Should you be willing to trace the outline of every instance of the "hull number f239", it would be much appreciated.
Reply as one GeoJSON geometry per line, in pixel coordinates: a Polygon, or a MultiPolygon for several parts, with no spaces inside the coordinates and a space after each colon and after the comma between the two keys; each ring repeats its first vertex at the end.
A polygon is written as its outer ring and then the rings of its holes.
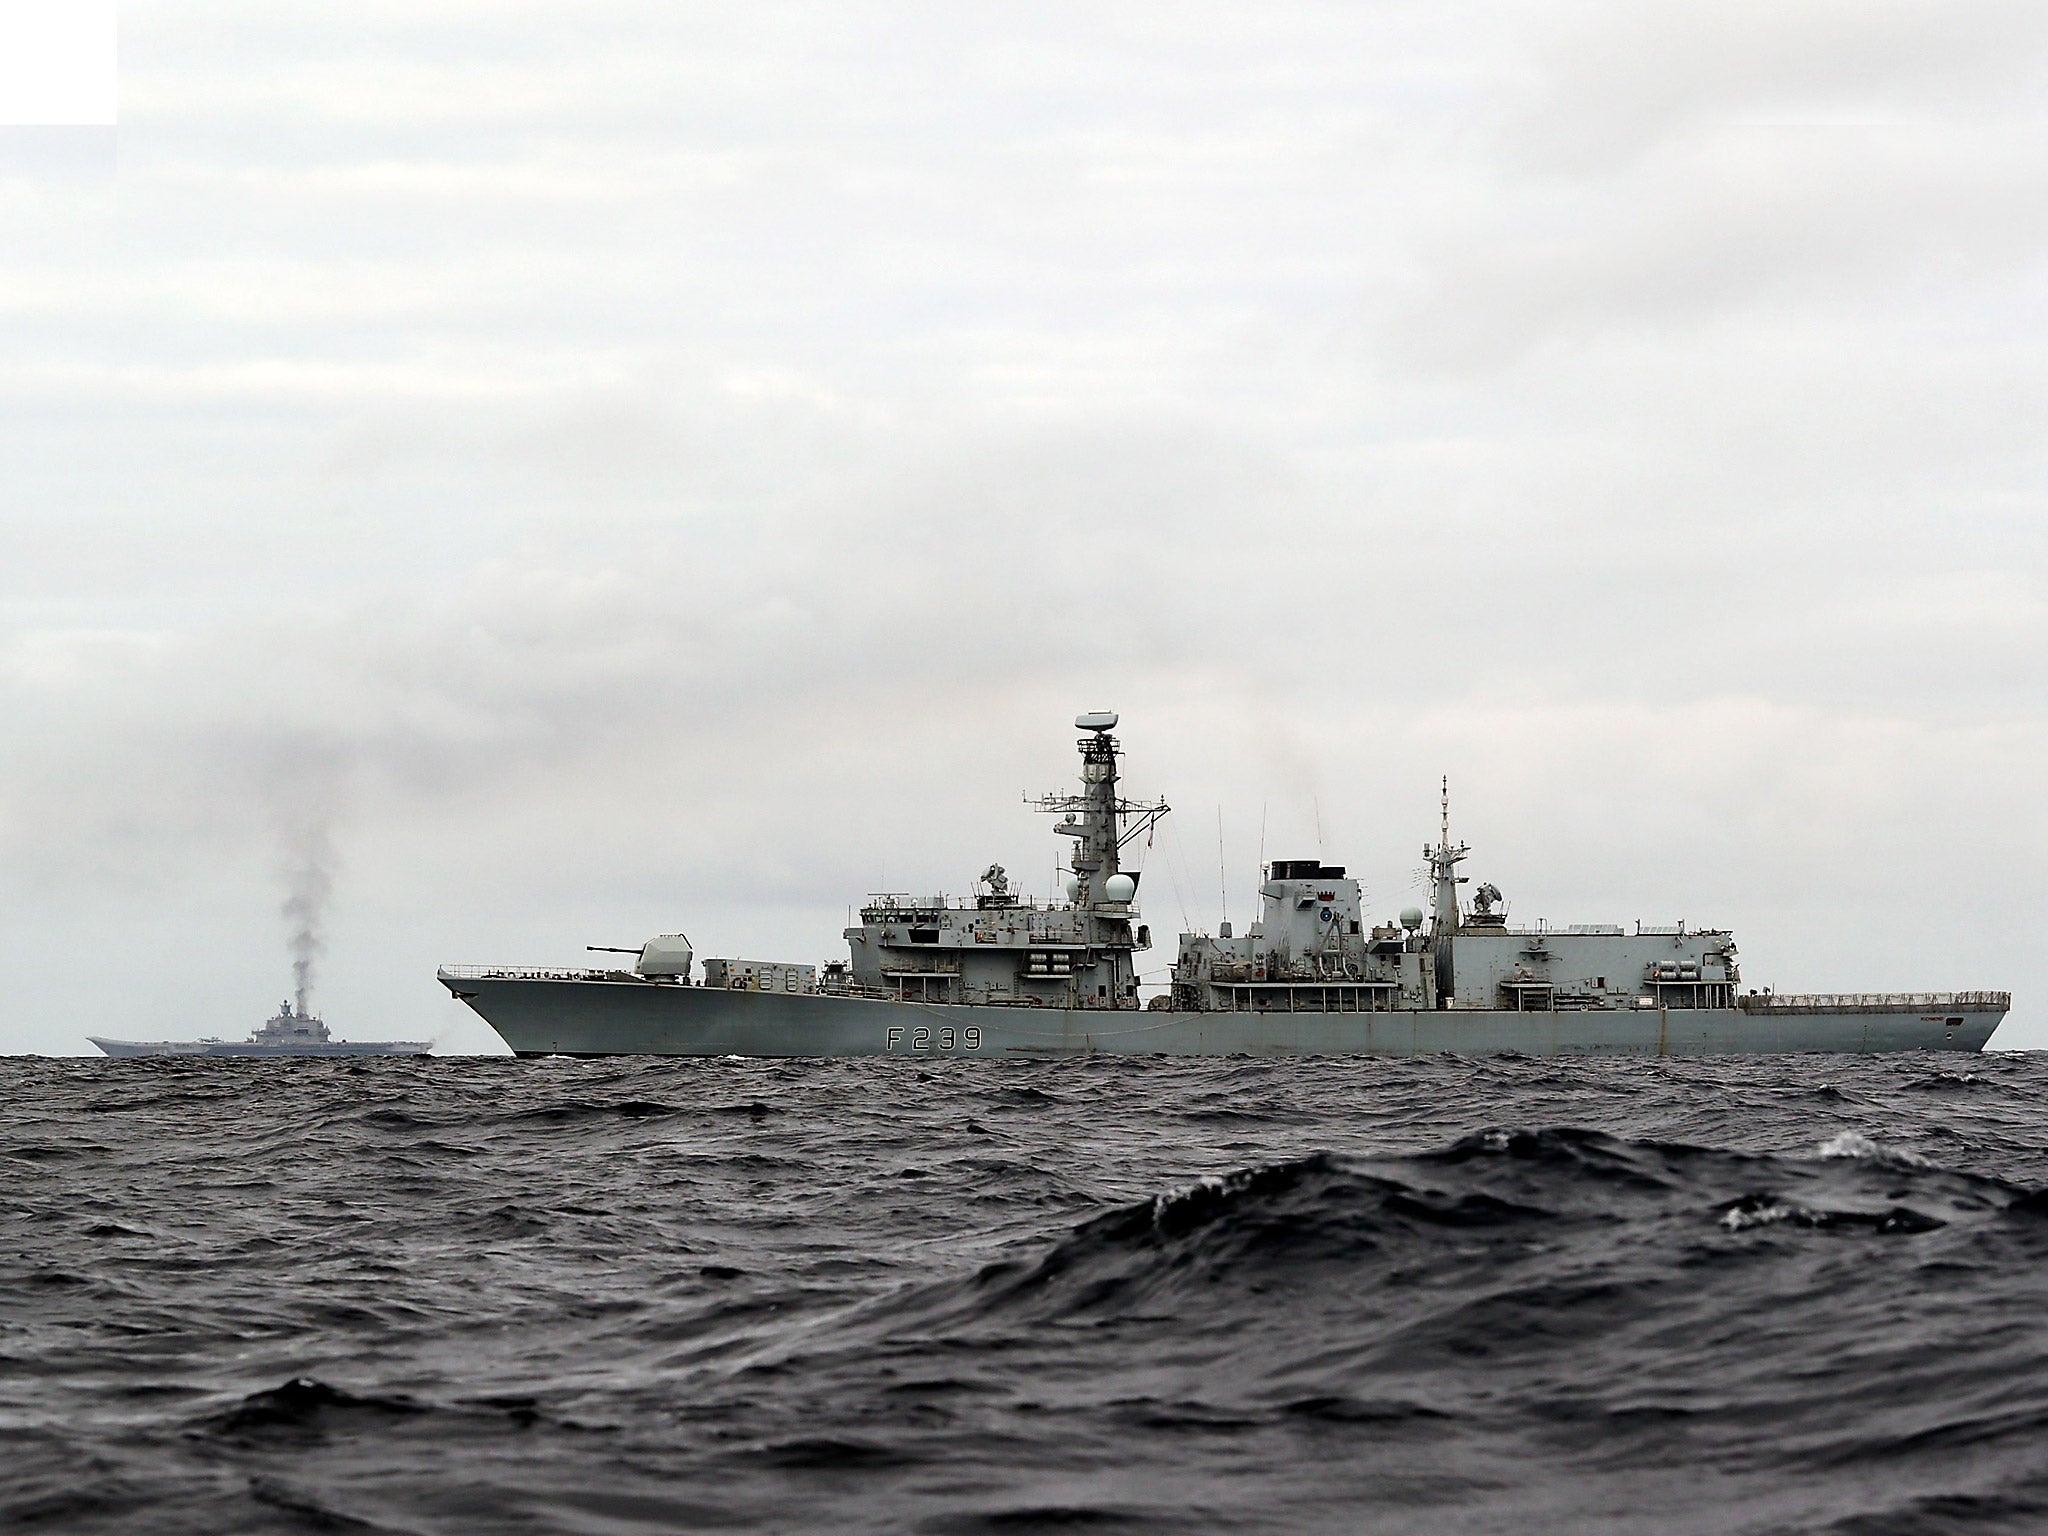
{"type": "Polygon", "coordinates": [[[892,1052],[902,1049],[913,1051],[980,1051],[982,1044],[982,1032],[977,1026],[957,1030],[951,1027],[907,1029],[903,1027],[889,1027],[886,1032],[886,1050],[892,1052]]]}

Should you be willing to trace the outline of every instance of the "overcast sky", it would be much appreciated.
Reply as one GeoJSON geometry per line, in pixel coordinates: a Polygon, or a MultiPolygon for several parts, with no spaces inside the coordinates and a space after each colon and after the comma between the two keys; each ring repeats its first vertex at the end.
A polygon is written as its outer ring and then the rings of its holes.
{"type": "Polygon", "coordinates": [[[1457,831],[1518,918],[1733,926],[1750,983],[1790,991],[2010,987],[2003,1044],[2048,1047],[2043,885],[2048,685],[2048,9],[2036,0],[1170,4],[178,3],[123,6],[119,128],[0,131],[0,1051],[89,1052],[84,1035],[241,1037],[289,987],[289,880],[311,860],[333,876],[315,1001],[339,1034],[499,1048],[432,980],[437,962],[550,962],[684,928],[701,953],[818,962],[841,953],[848,905],[872,889],[964,891],[992,859],[1047,892],[1055,840],[1020,800],[1070,778],[1077,709],[1121,710],[1129,786],[1178,807],[1149,856],[1145,912],[1157,933],[1249,915],[1260,850],[1347,863],[1381,915],[1407,904],[1446,772],[1457,831]]]}

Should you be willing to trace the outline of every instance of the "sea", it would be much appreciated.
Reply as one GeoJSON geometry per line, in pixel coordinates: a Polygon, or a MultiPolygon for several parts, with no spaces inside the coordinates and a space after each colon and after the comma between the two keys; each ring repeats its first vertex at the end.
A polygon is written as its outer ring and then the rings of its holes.
{"type": "Polygon", "coordinates": [[[978,1532],[1823,1533],[1899,1536],[2048,1530],[2048,1057],[1995,1054],[1602,1061],[1507,1058],[980,1061],[7,1059],[0,1074],[0,1530],[31,1532],[978,1532]]]}

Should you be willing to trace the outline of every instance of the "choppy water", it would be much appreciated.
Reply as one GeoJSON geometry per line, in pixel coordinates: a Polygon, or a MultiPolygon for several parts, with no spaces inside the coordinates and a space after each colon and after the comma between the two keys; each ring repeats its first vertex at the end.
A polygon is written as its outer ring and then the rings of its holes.
{"type": "Polygon", "coordinates": [[[443,1532],[1234,1530],[1949,1533],[2048,1529],[2048,1193],[2048,1058],[2002,1056],[1601,1063],[1513,1060],[984,1063],[657,1061],[0,1062],[0,1527],[71,1532],[365,1530],[443,1532]]]}

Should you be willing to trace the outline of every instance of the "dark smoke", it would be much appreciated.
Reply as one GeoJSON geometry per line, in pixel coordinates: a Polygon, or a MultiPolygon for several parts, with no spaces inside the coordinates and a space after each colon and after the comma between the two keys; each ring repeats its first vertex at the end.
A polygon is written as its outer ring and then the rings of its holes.
{"type": "Polygon", "coordinates": [[[325,913],[334,878],[334,850],[326,827],[316,826],[300,830],[288,852],[285,870],[289,892],[280,909],[290,925],[288,947],[291,953],[297,1009],[301,1014],[308,1013],[317,960],[325,949],[325,913]]]}

